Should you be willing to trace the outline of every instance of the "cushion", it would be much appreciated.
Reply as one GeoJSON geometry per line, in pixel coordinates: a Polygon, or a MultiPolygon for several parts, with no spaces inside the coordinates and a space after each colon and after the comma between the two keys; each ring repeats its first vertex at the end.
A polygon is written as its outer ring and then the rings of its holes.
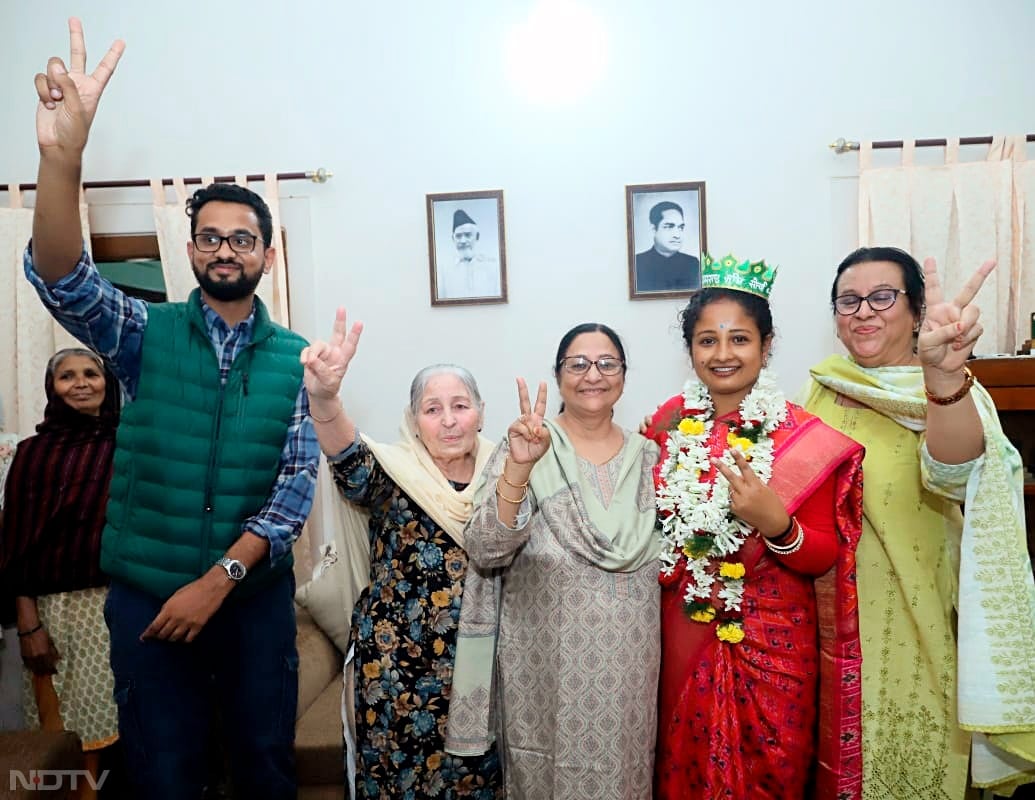
{"type": "Polygon", "coordinates": [[[340,573],[344,570],[344,565],[338,567],[339,562],[335,545],[325,545],[322,551],[322,561],[317,567],[312,580],[298,587],[295,596],[296,602],[309,613],[314,621],[339,650],[343,651],[347,650],[350,637],[351,623],[350,614],[346,613],[346,601],[343,581],[340,573]]]}
{"type": "Polygon", "coordinates": [[[316,623],[344,654],[349,649],[352,609],[361,592],[369,584],[369,543],[367,532],[370,517],[349,503],[338,497],[333,500],[335,513],[329,515],[332,521],[329,527],[333,542],[323,547],[321,563],[317,568],[313,579],[298,588],[295,598],[298,603],[309,611],[316,623]]]}

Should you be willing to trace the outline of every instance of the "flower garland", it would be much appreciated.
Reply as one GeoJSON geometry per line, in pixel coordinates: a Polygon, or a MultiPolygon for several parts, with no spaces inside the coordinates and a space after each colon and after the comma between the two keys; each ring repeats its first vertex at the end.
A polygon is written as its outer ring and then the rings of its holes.
{"type": "MultiPolygon", "coordinates": [[[[719,610],[710,604],[715,580],[722,582],[718,595],[724,613],[715,633],[720,640],[736,643],[743,639],[743,625],[740,613],[744,587],[744,564],[726,559],[737,553],[753,529],[730,512],[729,482],[711,464],[708,443],[713,427],[714,407],[706,385],[692,378],[684,387],[683,416],[676,427],[668,432],[667,454],[661,466],[656,495],[663,539],[661,575],[670,576],[680,558],[684,558],[690,579],[684,598],[692,620],[707,623],[715,619],[719,610]]],[[[770,436],[787,417],[786,402],[769,370],[762,370],[753,388],[740,404],[740,425],[731,427],[727,437],[728,448],[720,459],[737,472],[732,450],[740,450],[764,485],[771,479],[774,446],[770,436]]]]}

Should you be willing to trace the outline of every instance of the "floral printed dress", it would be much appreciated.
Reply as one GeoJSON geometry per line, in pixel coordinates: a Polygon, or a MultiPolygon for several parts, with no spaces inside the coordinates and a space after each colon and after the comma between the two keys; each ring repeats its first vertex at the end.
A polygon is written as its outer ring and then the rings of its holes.
{"type": "Polygon", "coordinates": [[[446,726],[462,594],[468,561],[466,552],[444,531],[388,476],[362,442],[340,462],[331,465],[333,475],[346,499],[370,511],[371,581],[355,605],[352,633],[355,649],[357,764],[357,798],[464,798],[488,800],[502,796],[499,763],[495,750],[477,757],[458,757],[445,753],[443,743],[446,726]]]}

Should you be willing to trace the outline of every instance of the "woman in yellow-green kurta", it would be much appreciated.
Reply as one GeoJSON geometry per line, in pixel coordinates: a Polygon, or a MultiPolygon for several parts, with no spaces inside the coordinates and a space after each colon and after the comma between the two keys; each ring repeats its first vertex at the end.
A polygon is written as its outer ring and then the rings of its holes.
{"type": "Polygon", "coordinates": [[[963,800],[970,779],[974,786],[1006,787],[1035,779],[1035,585],[1026,549],[1020,457],[1002,433],[992,400],[964,366],[981,331],[978,308],[970,302],[994,265],[985,263],[953,301],[944,301],[932,259],[922,269],[910,255],[893,247],[857,249],[840,264],[831,294],[839,338],[851,355],[830,357],[814,367],[804,407],[864,446],[864,527],[857,554],[863,672],[864,799],[869,800],[963,800]]]}

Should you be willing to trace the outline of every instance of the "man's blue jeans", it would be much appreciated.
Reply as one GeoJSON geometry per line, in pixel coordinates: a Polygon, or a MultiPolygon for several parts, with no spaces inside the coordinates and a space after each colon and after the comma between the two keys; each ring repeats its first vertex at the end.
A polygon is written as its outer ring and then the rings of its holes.
{"type": "Polygon", "coordinates": [[[250,800],[295,798],[294,729],[297,700],[298,658],[295,644],[294,581],[290,572],[254,596],[237,602],[232,594],[191,644],[139,639],[140,635],[160,611],[162,600],[113,580],[104,610],[111,637],[111,656],[120,733],[135,796],[152,800],[193,800],[201,797],[206,778],[212,713],[219,708],[224,749],[229,759],[236,796],[250,800]]]}

